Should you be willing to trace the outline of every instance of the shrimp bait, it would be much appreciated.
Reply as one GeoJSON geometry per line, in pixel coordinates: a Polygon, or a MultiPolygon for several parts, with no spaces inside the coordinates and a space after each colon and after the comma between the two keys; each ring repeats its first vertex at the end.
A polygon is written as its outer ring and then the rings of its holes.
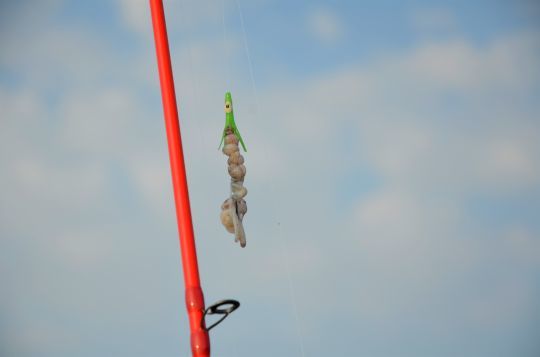
{"type": "Polygon", "coordinates": [[[231,95],[228,91],[225,96],[225,104],[226,122],[221,141],[220,146],[223,144],[222,152],[227,156],[228,172],[231,178],[230,187],[230,197],[225,200],[222,204],[220,218],[222,223],[228,232],[234,234],[235,238],[235,242],[239,242],[242,248],[246,246],[246,237],[242,222],[244,216],[247,212],[247,206],[246,202],[243,198],[247,195],[247,190],[243,185],[244,180],[246,173],[246,169],[244,165],[244,158],[240,153],[239,142],[245,152],[247,151],[239,131],[235,123],[231,95]]]}

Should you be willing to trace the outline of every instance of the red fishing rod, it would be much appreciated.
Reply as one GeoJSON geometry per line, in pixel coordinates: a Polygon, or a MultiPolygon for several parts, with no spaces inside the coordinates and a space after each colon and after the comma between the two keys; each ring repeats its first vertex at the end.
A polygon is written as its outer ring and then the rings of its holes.
{"type": "Polygon", "coordinates": [[[224,300],[212,305],[205,310],[204,297],[200,282],[188,190],[176,99],[163,4],[162,0],[150,0],[150,4],[159,75],[171,170],[181,253],[185,290],[185,297],[190,326],[192,355],[199,357],[210,357],[210,343],[208,331],[219,323],[240,305],[236,300],[224,300]],[[210,327],[206,327],[204,319],[207,314],[215,314],[224,315],[210,327]]]}
{"type": "Polygon", "coordinates": [[[205,327],[203,319],[205,307],[203,294],[200,281],[191,214],[185,167],[179,123],[173,75],[172,70],[163,4],[162,0],[150,0],[150,4],[160,82],[169,154],[178,228],[184,277],[186,305],[188,313],[191,333],[191,339],[192,355],[201,357],[210,355],[210,344],[208,332],[205,327]]]}

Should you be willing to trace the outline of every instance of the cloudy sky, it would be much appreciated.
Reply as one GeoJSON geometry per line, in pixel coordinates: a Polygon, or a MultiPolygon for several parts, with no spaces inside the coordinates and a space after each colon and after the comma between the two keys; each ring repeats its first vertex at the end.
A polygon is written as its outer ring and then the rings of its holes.
{"type": "MultiPolygon", "coordinates": [[[[322,1],[170,0],[165,2],[202,282],[207,304],[226,298],[240,299],[242,307],[211,333],[213,356],[325,356],[428,357],[537,356],[540,352],[540,84],[540,6],[534,1],[322,1]],[[219,223],[220,206],[229,189],[225,158],[217,149],[224,120],[223,94],[232,90],[237,122],[247,145],[247,248],[241,249],[219,223]]],[[[0,355],[7,356],[189,356],[189,337],[161,102],[148,3],[142,0],[91,1],[51,1],[0,2],[0,355]]]]}

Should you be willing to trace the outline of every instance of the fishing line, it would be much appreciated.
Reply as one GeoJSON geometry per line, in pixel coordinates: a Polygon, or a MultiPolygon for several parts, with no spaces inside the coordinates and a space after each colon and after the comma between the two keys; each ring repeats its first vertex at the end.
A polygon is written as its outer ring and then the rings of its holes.
{"type": "MultiPolygon", "coordinates": [[[[225,0],[222,0],[221,5],[222,24],[223,40],[223,54],[224,58],[222,59],[224,68],[223,73],[224,87],[222,92],[226,92],[230,90],[228,87],[231,82],[231,69],[229,54],[229,50],[227,44],[227,40],[226,17],[225,13],[226,11],[225,0]]],[[[225,258],[222,254],[218,254],[219,265],[221,266],[220,271],[226,271],[228,265],[225,258]]],[[[232,339],[233,351],[233,355],[237,357],[238,355],[237,347],[238,341],[234,333],[232,339]]],[[[224,281],[226,286],[230,286],[228,274],[224,274],[224,281]]]]}
{"type": "Polygon", "coordinates": [[[249,48],[247,38],[244,21],[243,13],[240,5],[239,0],[235,0],[238,9],[243,36],[244,47],[248,61],[248,67],[250,75],[253,93],[255,98],[256,108],[257,111],[256,116],[259,117],[259,107],[260,109],[259,103],[253,71],[253,67],[249,48]]]}
{"type": "MultiPolygon", "coordinates": [[[[286,268],[290,299],[292,303],[298,338],[300,346],[301,356],[305,357],[305,352],[299,315],[294,286],[289,257],[285,248],[286,244],[285,238],[283,234],[282,227],[278,220],[278,235],[280,238],[280,243],[282,254],[284,257],[286,268]]],[[[244,47],[246,54],[251,81],[253,94],[255,99],[256,111],[256,116],[259,121],[260,119],[260,106],[258,98],[256,82],[255,81],[252,62],[245,28],[244,19],[239,0],[235,0],[239,14],[243,38],[244,47]]],[[[272,200],[272,204],[277,218],[278,212],[275,200],[272,200]]],[[[266,161],[270,163],[270,156],[267,148],[265,148],[266,161]]],[[[274,193],[278,191],[273,186],[273,180],[270,180],[271,189],[274,193]]],[[[278,197],[277,195],[273,195],[273,197],[278,197]]]]}
{"type": "MultiPolygon", "coordinates": [[[[230,86],[232,73],[231,72],[231,67],[229,59],[229,53],[227,43],[226,14],[225,16],[226,11],[225,0],[222,0],[222,18],[223,40],[223,56],[224,76],[223,74],[224,82],[224,87],[221,93],[228,92],[232,89],[228,87],[230,86]]],[[[238,339],[236,334],[233,334],[233,353],[235,357],[238,357],[238,351],[237,347],[238,343],[238,339]]],[[[229,286],[228,282],[225,283],[229,286]]]]}
{"type": "MultiPolygon", "coordinates": [[[[196,109],[192,111],[192,115],[195,117],[199,116],[201,107],[201,98],[198,83],[200,76],[198,70],[195,70],[195,64],[193,52],[192,35],[191,34],[187,43],[189,61],[191,88],[192,93],[195,97],[196,109]]],[[[239,307],[233,304],[237,301],[231,302],[225,300],[207,307],[203,319],[208,315],[217,313],[223,315],[222,317],[213,323],[208,321],[207,331],[211,329],[224,320],[228,314],[239,307]],[[225,314],[222,313],[223,308],[218,307],[215,305],[222,303],[232,303],[235,308],[225,314]]],[[[184,4],[183,1],[179,1],[181,16],[180,18],[182,22],[188,26],[187,18],[194,18],[189,4],[184,4]]],[[[205,145],[205,141],[201,124],[200,117],[195,119],[195,127],[198,129],[200,149],[204,156],[207,146],[205,145]]],[[[222,254],[218,254],[218,258],[216,260],[221,272],[226,267],[226,263],[222,254]]],[[[202,166],[198,161],[200,160],[194,160],[194,166],[200,171],[202,166]]],[[[228,274],[224,274],[223,280],[228,287],[229,284],[228,274]]],[[[236,338],[233,343],[234,351],[233,350],[234,356],[238,356],[236,345],[236,338]]]]}
{"type": "Polygon", "coordinates": [[[224,92],[228,92],[232,89],[228,87],[231,85],[231,75],[232,77],[231,68],[230,57],[229,53],[229,49],[227,45],[226,17],[226,6],[225,0],[222,0],[222,17],[223,39],[223,53],[224,59],[223,57],[224,73],[225,73],[224,78],[225,82],[224,87],[224,92]]]}

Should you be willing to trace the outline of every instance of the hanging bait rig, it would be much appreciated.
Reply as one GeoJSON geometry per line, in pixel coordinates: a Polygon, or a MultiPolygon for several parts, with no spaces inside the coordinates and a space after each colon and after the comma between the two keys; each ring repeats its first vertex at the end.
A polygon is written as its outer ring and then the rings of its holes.
{"type": "Polygon", "coordinates": [[[235,242],[239,242],[242,248],[246,246],[246,237],[243,225],[243,220],[244,216],[247,212],[247,206],[246,202],[243,198],[247,195],[247,190],[243,185],[246,173],[246,169],[244,165],[244,159],[240,152],[239,143],[245,152],[247,151],[245,145],[235,122],[231,95],[228,91],[225,95],[225,103],[224,107],[226,120],[221,140],[220,149],[223,144],[222,152],[227,156],[228,172],[231,178],[230,187],[230,197],[225,200],[222,205],[220,217],[222,223],[228,232],[234,234],[235,242]]]}

